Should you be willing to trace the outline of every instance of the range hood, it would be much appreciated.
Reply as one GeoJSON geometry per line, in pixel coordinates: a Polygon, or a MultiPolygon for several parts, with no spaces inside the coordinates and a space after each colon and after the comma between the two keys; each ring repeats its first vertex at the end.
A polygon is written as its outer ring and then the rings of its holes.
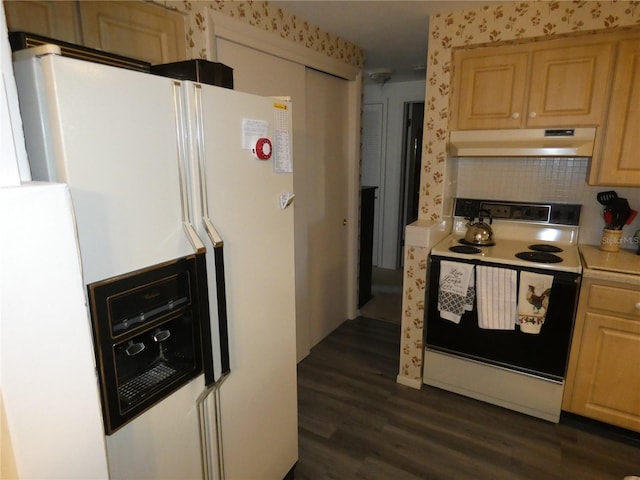
{"type": "Polygon", "coordinates": [[[456,157],[591,157],[593,152],[596,128],[562,128],[560,129],[521,129],[453,131],[450,135],[449,154],[456,157]]]}

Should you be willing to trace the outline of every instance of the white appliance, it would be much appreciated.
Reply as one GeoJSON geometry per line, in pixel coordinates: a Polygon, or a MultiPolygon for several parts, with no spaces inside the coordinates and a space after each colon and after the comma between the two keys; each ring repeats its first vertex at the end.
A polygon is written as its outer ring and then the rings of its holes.
{"type": "Polygon", "coordinates": [[[457,198],[455,205],[452,233],[434,246],[430,253],[426,306],[425,349],[423,376],[424,383],[557,423],[559,418],[582,269],[578,245],[580,205],[514,202],[457,198]],[[494,237],[475,243],[468,239],[467,232],[477,217],[489,223],[494,237]],[[465,286],[469,298],[462,299],[450,293],[451,280],[467,270],[474,281],[465,286]],[[530,317],[525,291],[532,288],[530,317]],[[542,291],[537,285],[542,279],[550,290],[542,291]]]}
{"type": "MultiPolygon", "coordinates": [[[[203,374],[106,437],[106,454],[111,478],[244,478],[283,479],[297,461],[297,417],[293,224],[290,128],[291,105],[287,100],[266,98],[62,57],[56,54],[57,47],[46,46],[16,53],[14,65],[33,180],[68,183],[73,201],[85,285],[121,275],[206,250],[211,324],[227,309],[230,374],[225,375],[225,341],[218,336],[219,329],[212,325],[213,385],[205,388],[203,374]],[[226,305],[218,305],[215,257],[222,261],[222,239],[225,247],[226,305]],[[199,398],[205,408],[198,408],[199,398]]],[[[95,383],[76,388],[95,391],[95,383]]]]}

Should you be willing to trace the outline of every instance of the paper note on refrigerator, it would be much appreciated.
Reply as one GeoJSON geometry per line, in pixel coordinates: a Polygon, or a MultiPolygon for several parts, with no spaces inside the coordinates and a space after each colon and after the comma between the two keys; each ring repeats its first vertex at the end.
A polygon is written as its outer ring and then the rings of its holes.
{"type": "Polygon", "coordinates": [[[275,138],[274,147],[274,163],[273,168],[275,173],[292,173],[291,142],[289,120],[289,114],[287,104],[281,103],[274,103],[275,125],[275,129],[274,134],[275,138]]]}
{"type": "Polygon", "coordinates": [[[274,162],[274,173],[292,173],[292,164],[290,150],[290,137],[288,131],[279,130],[275,132],[274,162]]]}
{"type": "Polygon", "coordinates": [[[261,120],[242,118],[242,149],[246,149],[251,150],[253,147],[256,139],[261,138],[267,138],[268,134],[268,122],[261,120]]]}

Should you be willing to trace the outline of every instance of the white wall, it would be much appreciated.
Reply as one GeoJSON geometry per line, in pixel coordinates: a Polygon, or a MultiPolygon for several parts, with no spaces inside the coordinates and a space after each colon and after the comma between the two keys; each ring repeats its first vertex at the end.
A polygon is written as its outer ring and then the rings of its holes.
{"type": "MultiPolygon", "coordinates": [[[[383,147],[379,169],[371,166],[375,159],[363,154],[362,175],[361,185],[378,186],[376,206],[379,220],[379,231],[374,232],[378,251],[374,253],[374,258],[378,258],[377,266],[383,268],[396,269],[398,265],[398,247],[402,162],[403,120],[405,103],[425,101],[425,81],[391,82],[384,85],[364,85],[363,105],[383,104],[383,133],[384,137],[380,143],[383,147]]],[[[369,132],[364,131],[365,126],[363,123],[363,138],[370,136],[369,132]]]]}

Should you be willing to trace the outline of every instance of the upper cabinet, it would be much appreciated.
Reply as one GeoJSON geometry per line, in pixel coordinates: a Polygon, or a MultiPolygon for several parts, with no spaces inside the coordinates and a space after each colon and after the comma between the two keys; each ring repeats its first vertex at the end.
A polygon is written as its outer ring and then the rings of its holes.
{"type": "Polygon", "coordinates": [[[455,75],[453,119],[452,129],[459,130],[501,128],[519,128],[522,123],[522,113],[524,109],[525,88],[529,56],[528,52],[519,52],[517,48],[509,47],[488,47],[478,49],[457,51],[454,56],[455,66],[455,75]]]}
{"type": "Polygon", "coordinates": [[[153,3],[138,1],[79,1],[75,2],[45,1],[4,1],[8,27],[12,31],[22,31],[45,36],[145,61],[154,64],[175,62],[187,59],[185,20],[183,14],[153,3]]]}
{"type": "Polygon", "coordinates": [[[637,153],[640,149],[640,35],[638,28],[611,33],[593,34],[561,39],[504,46],[463,49],[454,52],[454,73],[450,130],[481,130],[531,128],[596,127],[596,140],[587,180],[590,185],[640,187],[640,164],[637,153]]]}
{"type": "Polygon", "coordinates": [[[610,39],[589,36],[585,37],[536,42],[518,45],[459,50],[454,54],[455,76],[451,130],[457,130],[596,126],[602,123],[614,45],[610,39]]]}
{"type": "Polygon", "coordinates": [[[555,43],[547,42],[536,45],[532,55],[530,74],[529,99],[525,122],[528,127],[567,126],[595,126],[601,123],[605,109],[614,46],[611,41],[604,40],[599,41],[592,38],[586,41],[582,39],[577,46],[575,39],[555,43]]]}
{"type": "Polygon", "coordinates": [[[41,35],[76,44],[81,43],[81,36],[78,28],[75,3],[63,1],[13,1],[5,0],[4,4],[7,26],[10,31],[22,31],[41,35]]]}
{"type": "Polygon", "coordinates": [[[151,3],[136,1],[78,1],[84,42],[86,46],[146,61],[152,64],[167,63],[186,60],[186,47],[185,20],[182,14],[151,3]]]}
{"type": "Polygon", "coordinates": [[[636,34],[623,39],[618,43],[617,56],[609,108],[606,121],[603,125],[603,136],[602,149],[599,154],[594,154],[589,174],[589,183],[596,185],[627,186],[640,186],[640,161],[638,157],[640,150],[640,34],[636,34]]]}

